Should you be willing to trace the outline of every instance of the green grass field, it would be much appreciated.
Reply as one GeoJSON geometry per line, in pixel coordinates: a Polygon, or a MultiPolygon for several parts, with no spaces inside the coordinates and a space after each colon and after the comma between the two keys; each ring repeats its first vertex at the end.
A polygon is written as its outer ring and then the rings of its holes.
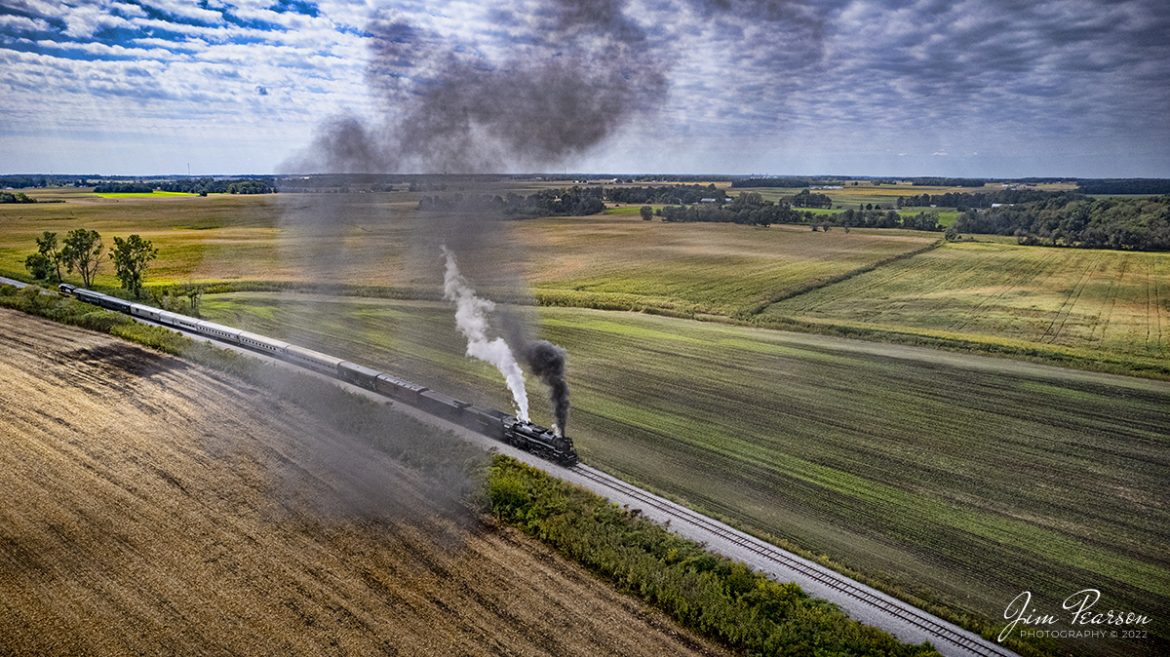
{"type": "MultiPolygon", "coordinates": [[[[1111,605],[1139,609],[1164,619],[1170,610],[1170,576],[1164,547],[1170,535],[1170,513],[1163,487],[1170,474],[1170,384],[1066,370],[1004,360],[627,313],[547,308],[540,310],[541,335],[568,347],[574,407],[569,427],[587,461],[810,552],[820,554],[906,595],[994,624],[1009,599],[1027,588],[1056,609],[1061,598],[1090,584],[1105,591],[1111,605]]],[[[289,338],[407,376],[479,403],[509,408],[499,376],[490,367],[464,358],[450,308],[437,303],[242,293],[207,297],[204,314],[219,321],[289,338]]],[[[530,383],[535,419],[548,421],[549,412],[538,384],[530,383]]]]}
{"type": "Polygon", "coordinates": [[[760,316],[761,322],[792,320],[839,325],[1064,352],[1090,360],[1111,358],[1153,368],[1170,360],[1170,254],[1024,247],[1012,244],[979,242],[951,244],[773,305],[760,316]]]}
{"type": "Polygon", "coordinates": [[[932,244],[939,236],[908,231],[837,231],[826,234],[800,227],[780,226],[757,228],[727,224],[645,222],[637,218],[608,218],[603,216],[538,220],[516,223],[516,240],[533,248],[526,266],[528,277],[540,301],[552,305],[625,309],[658,309],[690,314],[734,315],[819,280],[825,280],[932,244]]]}

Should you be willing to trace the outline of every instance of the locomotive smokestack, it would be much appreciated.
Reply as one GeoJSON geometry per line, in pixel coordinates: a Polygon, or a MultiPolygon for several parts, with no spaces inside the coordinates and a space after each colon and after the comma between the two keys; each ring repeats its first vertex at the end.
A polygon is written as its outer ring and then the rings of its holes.
{"type": "Polygon", "coordinates": [[[549,387],[550,397],[554,405],[555,419],[554,432],[559,436],[565,435],[566,426],[569,409],[569,390],[564,378],[566,353],[562,348],[547,341],[540,340],[529,343],[524,349],[524,356],[533,374],[537,376],[549,387]]]}

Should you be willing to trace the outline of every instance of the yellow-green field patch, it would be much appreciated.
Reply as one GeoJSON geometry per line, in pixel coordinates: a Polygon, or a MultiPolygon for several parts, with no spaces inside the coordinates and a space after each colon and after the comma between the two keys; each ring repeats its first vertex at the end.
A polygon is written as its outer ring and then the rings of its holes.
{"type": "Polygon", "coordinates": [[[932,244],[939,236],[909,231],[836,231],[824,233],[797,226],[750,227],[731,224],[676,223],[646,222],[636,218],[584,217],[520,222],[516,227],[517,239],[532,251],[527,269],[531,283],[548,304],[612,308],[661,308],[687,313],[733,315],[788,292],[932,244]]]}
{"type": "Polygon", "coordinates": [[[1000,243],[953,243],[776,304],[762,314],[762,321],[791,319],[924,335],[947,335],[974,341],[1011,341],[1040,348],[1067,348],[1100,355],[1111,354],[1152,362],[1170,360],[1170,254],[1031,247],[1000,243]]]}

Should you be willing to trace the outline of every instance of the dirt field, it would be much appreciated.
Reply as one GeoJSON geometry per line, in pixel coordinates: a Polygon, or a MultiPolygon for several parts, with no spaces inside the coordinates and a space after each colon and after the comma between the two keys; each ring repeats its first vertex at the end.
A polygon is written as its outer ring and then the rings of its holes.
{"type": "Polygon", "coordinates": [[[711,655],[724,653],[682,631],[658,613],[610,590],[574,565],[513,532],[488,526],[451,503],[436,503],[430,491],[382,455],[355,444],[288,403],[223,376],[113,339],[0,309],[0,571],[0,655],[130,654],[645,655],[711,655]]]}

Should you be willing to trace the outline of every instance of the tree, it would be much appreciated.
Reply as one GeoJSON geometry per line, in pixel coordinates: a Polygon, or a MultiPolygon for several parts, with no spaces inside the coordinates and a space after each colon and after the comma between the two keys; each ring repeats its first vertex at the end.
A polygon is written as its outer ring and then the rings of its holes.
{"type": "Polygon", "coordinates": [[[90,287],[100,265],[103,246],[99,232],[80,228],[69,232],[64,240],[61,255],[70,274],[76,269],[81,276],[84,287],[90,287]]]}
{"type": "Polygon", "coordinates": [[[187,290],[186,295],[190,303],[191,314],[197,317],[200,315],[199,310],[200,302],[203,294],[203,290],[202,286],[193,286],[187,290]]]}
{"type": "Polygon", "coordinates": [[[125,239],[114,237],[115,246],[110,255],[115,267],[115,273],[123,288],[134,294],[135,298],[140,298],[143,278],[149,262],[157,256],[158,252],[149,240],[145,240],[135,233],[125,239]]]}
{"type": "Polygon", "coordinates": [[[57,234],[49,231],[44,231],[41,236],[36,238],[38,253],[28,256],[25,261],[25,265],[34,279],[56,282],[61,282],[61,267],[62,255],[58,245],[57,234]]]}
{"type": "Polygon", "coordinates": [[[53,266],[50,260],[45,256],[39,253],[28,255],[25,261],[25,267],[36,280],[47,280],[52,276],[53,270],[53,266]]]}
{"type": "Polygon", "coordinates": [[[58,244],[57,234],[49,231],[44,231],[41,237],[36,238],[39,255],[44,256],[52,266],[55,275],[54,282],[60,282],[62,278],[61,270],[62,254],[58,244]]]}
{"type": "Polygon", "coordinates": [[[645,221],[651,221],[653,217],[653,210],[651,206],[645,205],[640,208],[640,212],[641,218],[645,221]]]}

